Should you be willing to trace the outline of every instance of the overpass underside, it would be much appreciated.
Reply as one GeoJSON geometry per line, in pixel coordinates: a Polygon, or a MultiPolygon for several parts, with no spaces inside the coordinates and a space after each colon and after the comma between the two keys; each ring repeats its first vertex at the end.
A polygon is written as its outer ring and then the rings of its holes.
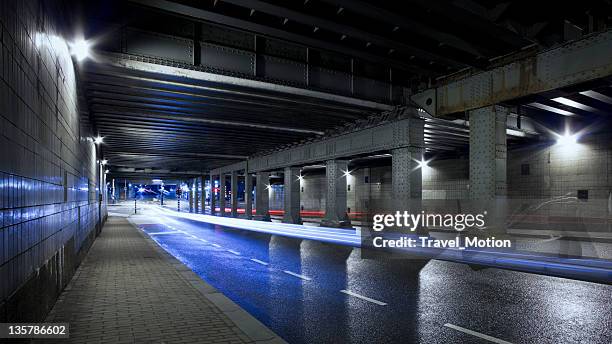
{"type": "MultiPolygon", "coordinates": [[[[0,206],[2,215],[0,237],[0,321],[43,319],[106,222],[108,204],[123,201],[183,202],[183,212],[296,224],[311,222],[332,228],[371,228],[375,215],[399,212],[447,214],[487,213],[486,231],[499,236],[524,235],[551,237],[609,238],[612,228],[612,82],[612,35],[608,2],[558,4],[559,10],[551,14],[541,5],[533,5],[542,16],[523,16],[528,4],[492,4],[476,0],[466,7],[441,1],[413,1],[401,4],[335,0],[290,1],[114,1],[97,3],[73,0],[32,1],[0,3],[0,153],[0,206]]],[[[450,232],[443,226],[425,226],[420,233],[450,232]]]]}

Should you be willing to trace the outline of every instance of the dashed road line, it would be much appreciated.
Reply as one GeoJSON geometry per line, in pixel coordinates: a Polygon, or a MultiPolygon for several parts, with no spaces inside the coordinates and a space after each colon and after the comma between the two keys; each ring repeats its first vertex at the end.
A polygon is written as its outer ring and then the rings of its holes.
{"type": "Polygon", "coordinates": [[[241,255],[240,252],[234,251],[235,250],[230,250],[228,249],[227,251],[235,255],[241,255]]]}
{"type": "Polygon", "coordinates": [[[158,232],[146,233],[151,236],[158,235],[176,234],[181,233],[180,231],[179,231],[172,231],[168,232],[158,232]]]}
{"type": "Polygon", "coordinates": [[[385,306],[388,304],[387,303],[377,300],[358,294],[347,290],[340,290],[340,292],[351,296],[356,297],[369,302],[374,303],[381,306],[385,306]]]}
{"type": "Polygon", "coordinates": [[[504,340],[503,340],[484,334],[471,330],[455,325],[449,323],[445,323],[444,326],[461,332],[487,340],[494,343],[501,344],[513,344],[509,342],[504,340]]]}
{"type": "Polygon", "coordinates": [[[259,264],[267,266],[270,265],[266,262],[262,261],[255,258],[251,258],[253,259],[249,259],[252,261],[259,264]]]}
{"type": "Polygon", "coordinates": [[[287,270],[283,270],[284,273],[288,274],[301,279],[309,281],[311,280],[311,278],[303,275],[292,272],[287,270]]]}
{"type": "Polygon", "coordinates": [[[221,248],[221,246],[217,244],[213,243],[212,246],[219,248],[221,248]]]}
{"type": "Polygon", "coordinates": [[[209,242],[205,239],[199,238],[200,241],[205,242],[209,242]]]}

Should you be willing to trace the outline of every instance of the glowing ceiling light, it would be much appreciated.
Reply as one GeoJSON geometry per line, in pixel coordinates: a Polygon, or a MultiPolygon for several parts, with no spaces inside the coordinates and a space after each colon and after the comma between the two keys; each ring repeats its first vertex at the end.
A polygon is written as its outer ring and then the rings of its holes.
{"type": "Polygon", "coordinates": [[[106,165],[108,162],[108,160],[104,159],[102,161],[101,159],[101,164],[104,165],[106,165]]]}
{"type": "Polygon", "coordinates": [[[351,171],[349,170],[345,170],[347,171],[342,171],[343,173],[343,177],[347,177],[351,176],[351,171]]]}
{"type": "Polygon", "coordinates": [[[138,187],[138,192],[141,193],[145,191],[145,189],[141,187],[139,189],[138,187]]]}
{"type": "Polygon", "coordinates": [[[95,144],[99,144],[103,143],[103,137],[99,136],[98,136],[94,138],[93,137],[93,141],[95,144]]]}
{"type": "Polygon", "coordinates": [[[108,174],[109,172],[109,171],[107,168],[105,171],[105,174],[108,174]]]}
{"type": "Polygon", "coordinates": [[[418,168],[421,168],[428,167],[428,165],[429,161],[428,161],[423,158],[422,157],[421,161],[418,161],[418,168]]]}
{"type": "Polygon", "coordinates": [[[70,52],[79,62],[90,56],[90,46],[91,44],[86,40],[82,38],[80,38],[71,43],[70,46],[70,52]]]}
{"type": "Polygon", "coordinates": [[[577,143],[578,138],[576,134],[572,135],[567,131],[566,131],[564,135],[557,135],[557,144],[561,146],[569,146],[576,145],[577,143]]]}
{"type": "Polygon", "coordinates": [[[598,110],[594,108],[576,101],[563,97],[552,98],[551,100],[556,102],[562,104],[579,109],[586,111],[594,112],[598,112],[598,110]]]}
{"type": "Polygon", "coordinates": [[[535,102],[533,103],[528,104],[529,106],[538,108],[544,110],[560,114],[566,116],[575,116],[576,114],[572,112],[565,110],[557,108],[547,105],[535,102]]]}

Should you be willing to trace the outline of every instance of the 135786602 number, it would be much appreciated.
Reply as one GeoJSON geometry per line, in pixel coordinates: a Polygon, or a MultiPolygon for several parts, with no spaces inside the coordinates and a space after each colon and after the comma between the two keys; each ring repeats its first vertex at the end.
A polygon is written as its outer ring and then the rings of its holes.
{"type": "Polygon", "coordinates": [[[0,338],[68,338],[69,334],[69,328],[68,324],[60,323],[62,324],[51,324],[47,323],[35,324],[37,323],[31,324],[20,323],[18,324],[4,323],[0,325],[0,338]]]}

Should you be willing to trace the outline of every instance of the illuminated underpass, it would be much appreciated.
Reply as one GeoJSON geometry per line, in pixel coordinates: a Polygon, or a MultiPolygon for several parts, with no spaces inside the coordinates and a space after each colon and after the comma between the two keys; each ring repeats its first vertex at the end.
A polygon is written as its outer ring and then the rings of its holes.
{"type": "Polygon", "coordinates": [[[190,343],[346,343],[610,343],[612,260],[612,83],[612,9],[607,0],[550,4],[475,0],[380,2],[367,0],[247,1],[134,0],[124,1],[36,0],[0,3],[0,295],[0,338],[15,342],[190,343]]]}

